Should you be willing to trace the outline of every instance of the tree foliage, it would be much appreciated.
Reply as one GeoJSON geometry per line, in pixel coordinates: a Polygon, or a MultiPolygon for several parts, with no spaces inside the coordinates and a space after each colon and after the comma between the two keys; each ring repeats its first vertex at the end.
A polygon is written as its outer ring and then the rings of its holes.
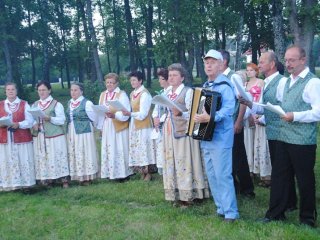
{"type": "Polygon", "coordinates": [[[311,68],[317,61],[316,54],[312,49],[314,36],[319,33],[319,1],[311,0],[206,0],[89,0],[0,0],[0,40],[1,44],[0,59],[0,81],[15,81],[21,90],[23,84],[30,83],[34,85],[39,80],[56,81],[59,77],[70,85],[70,81],[77,80],[103,81],[103,74],[110,72],[124,74],[129,71],[142,70],[146,74],[147,84],[149,88],[158,67],[166,67],[174,62],[180,62],[188,71],[187,84],[192,84],[193,77],[205,78],[202,60],[204,53],[211,48],[229,50],[236,59],[235,68],[241,68],[242,59],[248,51],[252,53],[252,61],[256,63],[262,51],[273,49],[281,60],[286,47],[292,43],[301,44],[306,48],[311,68]]]}

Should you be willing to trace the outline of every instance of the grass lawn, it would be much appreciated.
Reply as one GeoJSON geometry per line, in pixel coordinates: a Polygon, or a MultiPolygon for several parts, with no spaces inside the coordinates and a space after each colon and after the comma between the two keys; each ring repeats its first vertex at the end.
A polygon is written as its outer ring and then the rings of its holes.
{"type": "MultiPolygon", "coordinates": [[[[233,224],[226,224],[219,217],[215,216],[215,208],[211,199],[187,209],[181,209],[173,206],[168,202],[164,200],[164,195],[161,176],[155,174],[152,182],[142,182],[137,175],[132,177],[130,181],[119,183],[107,180],[99,180],[90,186],[84,187],[74,184],[68,189],[63,189],[58,186],[50,189],[36,188],[29,193],[18,192],[0,192],[0,239],[147,239],[273,239],[320,239],[320,228],[314,229],[298,224],[298,211],[287,214],[288,220],[283,223],[277,223],[263,224],[256,222],[257,218],[263,217],[268,205],[269,190],[256,187],[256,198],[252,200],[238,196],[238,203],[241,219],[233,224]]],[[[318,151],[315,171],[317,184],[317,209],[320,213],[320,165],[319,161],[320,151],[318,151]]],[[[68,90],[55,90],[53,95],[63,103],[69,99],[68,90]]]]}

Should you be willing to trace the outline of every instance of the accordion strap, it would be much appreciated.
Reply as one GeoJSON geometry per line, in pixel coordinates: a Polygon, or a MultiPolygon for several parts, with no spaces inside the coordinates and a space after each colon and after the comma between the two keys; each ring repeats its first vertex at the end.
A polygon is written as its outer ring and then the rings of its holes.
{"type": "MultiPolygon", "coordinates": [[[[216,112],[216,108],[213,107],[214,102],[212,100],[211,106],[212,111],[213,109],[215,110],[210,112],[210,119],[208,125],[208,126],[212,126],[213,125],[215,120],[214,117],[216,112]]],[[[233,89],[231,85],[226,81],[222,81],[218,83],[214,83],[213,86],[213,87],[215,86],[224,85],[228,85],[232,90],[233,92],[233,89]]]]}
{"type": "Polygon", "coordinates": [[[213,86],[225,85],[223,84],[227,85],[232,89],[233,89],[231,85],[226,81],[222,81],[218,83],[213,83],[213,86]]]}

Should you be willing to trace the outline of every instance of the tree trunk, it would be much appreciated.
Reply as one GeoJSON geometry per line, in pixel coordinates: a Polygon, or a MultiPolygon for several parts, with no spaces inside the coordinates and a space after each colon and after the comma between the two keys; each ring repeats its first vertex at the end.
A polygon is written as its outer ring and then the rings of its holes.
{"type": "Polygon", "coordinates": [[[187,65],[187,69],[189,76],[189,84],[192,85],[193,81],[193,71],[195,55],[195,50],[194,41],[192,35],[193,34],[188,34],[187,37],[188,54],[187,65]]]}
{"type": "Polygon", "coordinates": [[[240,14],[240,17],[237,30],[236,37],[236,49],[235,66],[235,70],[240,70],[242,66],[242,63],[241,58],[243,49],[242,46],[243,29],[244,25],[244,13],[243,10],[240,14]]]}
{"type": "Polygon", "coordinates": [[[120,54],[118,41],[119,37],[118,19],[117,15],[116,4],[116,0],[114,0],[112,1],[113,7],[113,11],[114,27],[113,25],[115,39],[114,44],[115,42],[114,46],[116,54],[116,64],[117,74],[119,74],[121,69],[120,66],[120,54]]]}
{"type": "Polygon", "coordinates": [[[195,47],[195,56],[196,62],[197,74],[199,74],[200,78],[204,81],[206,80],[206,76],[204,70],[202,55],[201,45],[198,34],[195,33],[194,35],[195,47]]]}
{"type": "Polygon", "coordinates": [[[275,52],[275,53],[279,60],[279,61],[283,62],[283,57],[285,53],[286,46],[285,41],[283,18],[282,12],[283,6],[282,1],[274,0],[272,2],[273,30],[274,36],[275,52]]]}
{"type": "Polygon", "coordinates": [[[49,21],[47,17],[48,13],[47,14],[48,8],[48,2],[45,0],[39,0],[38,4],[39,4],[40,11],[41,27],[41,38],[42,42],[43,60],[43,65],[42,70],[43,74],[43,81],[51,82],[50,81],[50,69],[49,50],[49,38],[48,25],[49,21]]]}
{"type": "Polygon", "coordinates": [[[92,9],[91,0],[86,0],[86,10],[88,22],[89,31],[91,36],[91,41],[93,60],[94,58],[95,67],[97,75],[97,80],[101,82],[103,82],[103,76],[101,68],[101,65],[98,53],[98,43],[95,32],[92,19],[92,9]]]}
{"type": "Polygon", "coordinates": [[[145,26],[146,34],[147,60],[147,79],[146,77],[147,83],[147,87],[150,88],[151,86],[151,74],[152,68],[153,48],[152,38],[153,20],[153,0],[148,0],[148,4],[147,8],[144,6],[141,7],[143,8],[146,15],[146,28],[145,26]]]}
{"type": "Polygon", "coordinates": [[[87,78],[91,80],[92,82],[96,80],[97,76],[95,65],[92,53],[91,37],[89,32],[88,27],[87,20],[85,12],[85,6],[83,2],[83,0],[77,0],[77,8],[78,12],[83,24],[85,38],[88,50],[87,55],[88,55],[85,62],[85,66],[86,70],[87,78]]]}
{"type": "Polygon", "coordinates": [[[257,32],[256,18],[254,8],[252,1],[249,6],[249,33],[251,37],[252,58],[252,62],[256,64],[258,59],[257,52],[258,52],[260,47],[260,43],[258,38],[257,35],[258,35],[257,32]]]}
{"type": "Polygon", "coordinates": [[[317,17],[314,12],[317,5],[317,0],[302,0],[302,5],[304,9],[300,11],[300,16],[298,13],[296,0],[286,0],[289,12],[289,22],[291,31],[294,38],[294,43],[304,48],[306,52],[307,56],[307,64],[312,72],[315,72],[315,69],[312,54],[312,49],[315,32],[315,26],[314,22],[316,22],[317,17]],[[300,25],[297,19],[301,19],[300,25]]]}
{"type": "Polygon", "coordinates": [[[130,69],[131,71],[135,71],[137,68],[135,61],[135,53],[134,55],[135,50],[134,41],[132,35],[133,28],[132,25],[132,18],[131,11],[130,7],[129,0],[124,0],[125,13],[126,25],[127,35],[128,39],[128,43],[130,62],[130,69]]]}
{"type": "Polygon", "coordinates": [[[78,9],[77,13],[76,26],[76,38],[77,42],[76,47],[77,51],[76,55],[77,53],[78,74],[79,82],[83,82],[84,81],[84,77],[83,60],[80,53],[82,52],[82,49],[80,41],[81,36],[80,31],[80,13],[78,9]]]}
{"type": "MultiPolygon", "coordinates": [[[[69,89],[71,87],[70,78],[69,64],[68,57],[68,51],[66,41],[66,29],[64,25],[59,21],[58,24],[60,25],[61,33],[61,39],[63,46],[62,56],[64,65],[66,69],[67,84],[69,89]]],[[[57,8],[58,17],[62,20],[65,13],[64,12],[64,6],[62,2],[61,1],[57,8]]],[[[64,88],[63,79],[62,77],[61,79],[61,84],[62,88],[64,88]]]]}
{"type": "Polygon", "coordinates": [[[314,24],[316,21],[317,16],[313,16],[312,14],[308,14],[314,12],[315,7],[316,9],[317,1],[315,0],[303,0],[304,4],[305,10],[307,14],[304,15],[302,27],[301,26],[302,32],[302,36],[303,42],[301,43],[305,50],[307,55],[307,64],[312,72],[315,73],[315,63],[313,60],[312,50],[315,32],[316,30],[316,25],[314,24]]]}
{"type": "Polygon", "coordinates": [[[102,18],[102,27],[104,35],[105,41],[105,52],[107,56],[107,62],[108,68],[108,72],[111,72],[110,54],[109,43],[108,45],[107,30],[106,28],[104,16],[102,8],[102,4],[100,0],[97,1],[99,7],[99,11],[102,18]]]}
{"type": "Polygon", "coordinates": [[[34,89],[36,84],[36,75],[35,58],[34,50],[33,39],[33,30],[31,24],[31,15],[29,7],[27,11],[28,13],[28,24],[30,40],[30,52],[31,56],[32,72],[32,89],[34,89]]]}
{"type": "Polygon", "coordinates": [[[137,58],[136,61],[137,62],[136,66],[140,65],[140,68],[143,75],[143,78],[146,79],[145,74],[144,68],[145,69],[143,61],[141,54],[141,53],[138,40],[137,34],[134,28],[133,30],[133,37],[135,45],[136,53],[137,54],[135,54],[137,58]]]}
{"type": "Polygon", "coordinates": [[[13,80],[12,64],[11,59],[9,44],[7,40],[3,40],[2,43],[3,52],[4,52],[5,61],[7,69],[6,78],[6,82],[12,82],[13,80]]]}
{"type": "MultiPolygon", "coordinates": [[[[226,29],[225,20],[225,16],[228,16],[223,14],[222,15],[221,31],[222,40],[221,43],[221,49],[226,49],[226,29]]],[[[224,0],[220,0],[221,5],[222,9],[225,9],[225,4],[224,0]]]]}

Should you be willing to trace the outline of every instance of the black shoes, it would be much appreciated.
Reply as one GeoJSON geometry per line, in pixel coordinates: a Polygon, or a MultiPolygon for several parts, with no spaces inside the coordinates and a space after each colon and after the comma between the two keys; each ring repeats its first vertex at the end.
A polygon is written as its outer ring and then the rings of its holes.
{"type": "Polygon", "coordinates": [[[266,217],[258,219],[257,222],[263,223],[265,223],[263,224],[272,222],[277,221],[282,221],[286,220],[285,216],[283,216],[276,218],[272,218],[266,217]]]}
{"type": "Polygon", "coordinates": [[[254,199],[255,197],[255,193],[253,192],[249,192],[245,193],[241,193],[239,194],[243,197],[245,197],[249,199],[254,199]]]}
{"type": "Polygon", "coordinates": [[[312,219],[300,219],[300,224],[305,225],[310,227],[315,228],[315,221],[312,219]]]}
{"type": "Polygon", "coordinates": [[[298,209],[296,206],[290,206],[292,207],[287,207],[286,212],[292,212],[298,209]]]}

